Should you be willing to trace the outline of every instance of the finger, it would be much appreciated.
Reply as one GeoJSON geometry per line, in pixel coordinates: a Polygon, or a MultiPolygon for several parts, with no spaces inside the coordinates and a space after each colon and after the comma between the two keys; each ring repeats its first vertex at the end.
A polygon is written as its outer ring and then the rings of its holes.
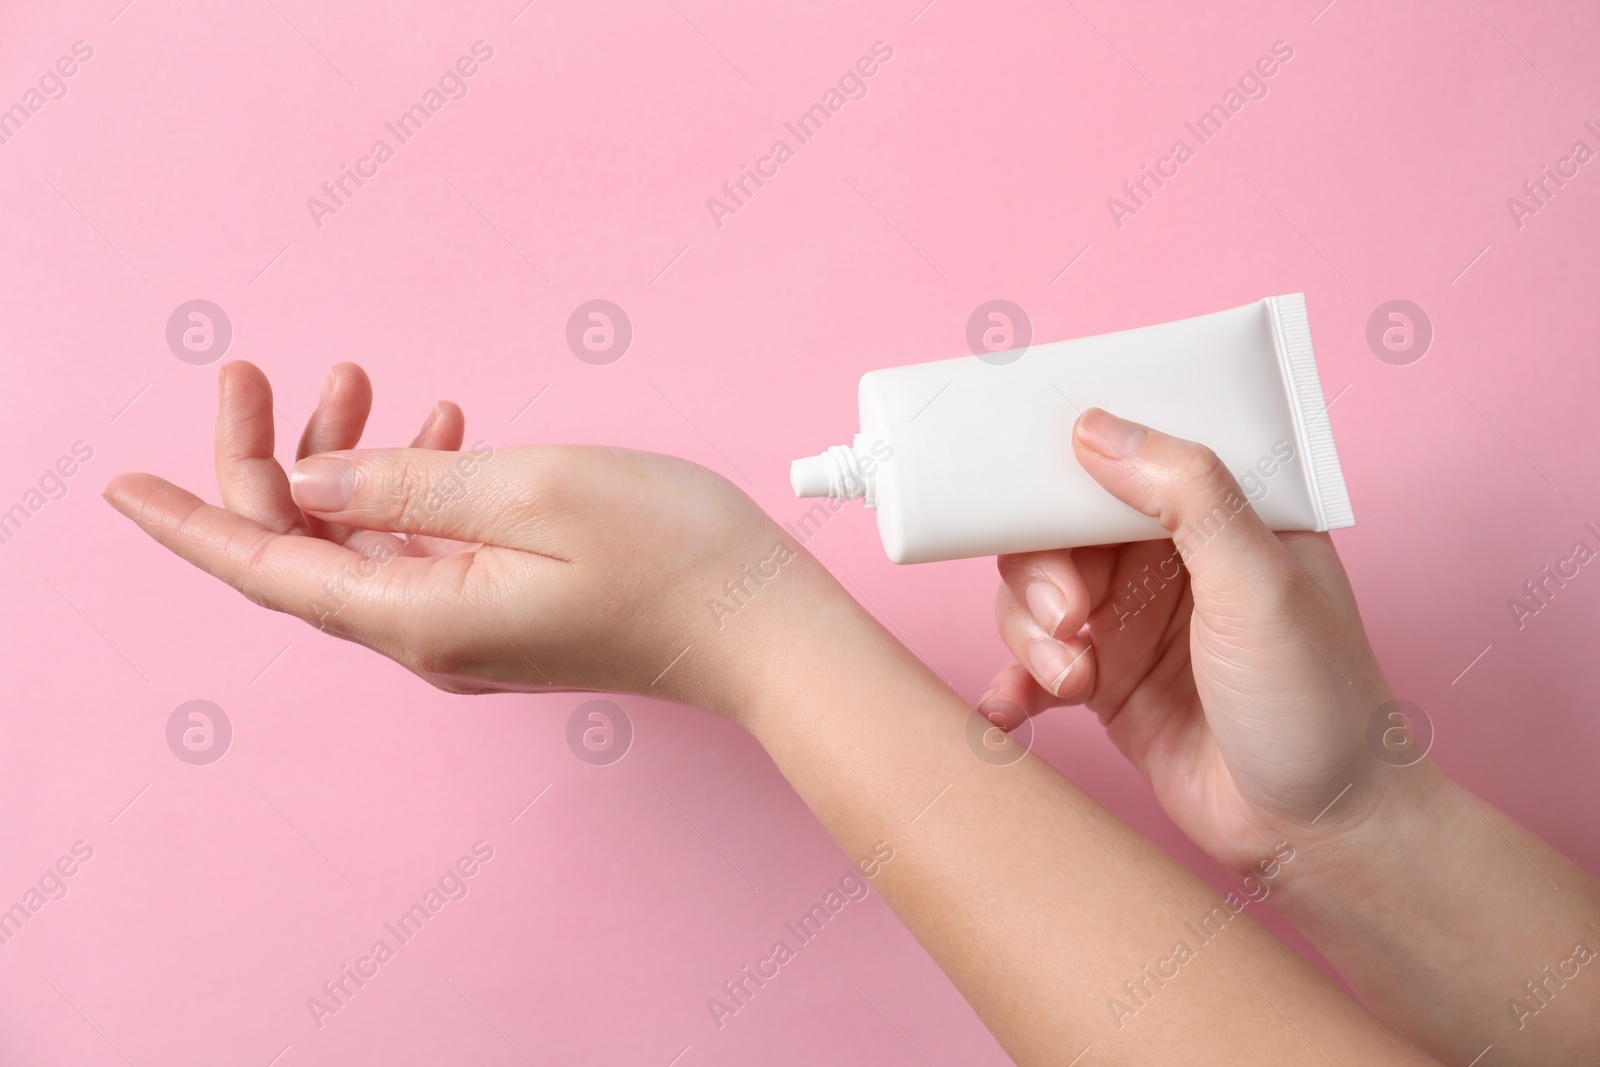
{"type": "MultiPolygon", "coordinates": [[[[458,451],[464,439],[465,429],[464,415],[458,406],[448,401],[441,401],[431,411],[410,447],[443,451],[458,451]]],[[[407,554],[422,555],[436,555],[459,551],[467,547],[464,543],[444,538],[431,537],[421,534],[408,538],[404,550],[407,554]]]]}
{"type": "MultiPolygon", "coordinates": [[[[369,377],[359,365],[347,362],[335,366],[330,372],[319,403],[301,436],[297,457],[304,460],[308,455],[356,448],[370,416],[373,393],[369,377]]],[[[377,531],[360,531],[312,516],[306,523],[311,532],[367,554],[387,548],[410,555],[422,555],[457,549],[461,546],[444,548],[425,541],[414,545],[377,531]]],[[[441,402],[431,410],[411,447],[454,451],[459,448],[466,428],[460,408],[449,402],[441,402]]]]}
{"type": "Polygon", "coordinates": [[[440,401],[430,413],[410,447],[414,448],[447,451],[458,451],[464,439],[465,429],[464,415],[458,405],[448,401],[440,401]]]}
{"type": "Polygon", "coordinates": [[[1175,613],[1184,609],[1183,593],[1188,589],[1188,577],[1182,565],[1180,554],[1171,540],[1150,540],[1121,545],[1110,557],[1100,554],[1099,548],[1075,549],[1073,558],[1095,598],[1090,623],[1098,636],[1130,630],[1152,640],[1163,630],[1167,629],[1175,613]]]}
{"type": "Polygon", "coordinates": [[[279,534],[246,517],[205,503],[184,489],[149,474],[123,474],[105,488],[105,499],[162,545],[189,562],[233,586],[253,602],[376,646],[380,634],[383,595],[390,582],[407,577],[399,570],[407,566],[426,566],[418,561],[397,558],[375,571],[358,552],[318,538],[279,534]]]}
{"type": "Polygon", "coordinates": [[[533,447],[497,451],[487,448],[457,452],[410,449],[346,451],[309,457],[297,464],[290,481],[295,500],[302,509],[326,519],[359,528],[417,534],[542,551],[546,547],[537,533],[550,495],[560,488],[549,470],[549,451],[533,447]]]}
{"type": "Polygon", "coordinates": [[[237,361],[224,365],[219,374],[218,414],[215,433],[215,468],[224,507],[278,534],[302,533],[308,530],[302,514],[291,498],[288,477],[274,456],[274,410],[270,384],[264,374],[250,362],[237,361]]]}
{"type": "Polygon", "coordinates": [[[1002,584],[997,591],[996,606],[997,626],[1002,638],[1019,663],[1025,665],[1038,684],[1059,703],[1080,703],[1090,698],[1096,678],[1095,658],[1086,636],[1077,634],[1058,639],[1045,632],[1026,605],[1019,601],[1008,585],[1002,584]]]}
{"type": "Polygon", "coordinates": [[[1158,521],[1173,537],[1199,596],[1282,584],[1300,571],[1278,538],[1262,523],[1229,470],[1209,448],[1119,418],[1095,407],[1079,418],[1074,429],[1074,451],[1083,468],[1117,498],[1158,521]]]}
{"type": "Polygon", "coordinates": [[[354,363],[344,362],[334,366],[326,378],[319,402],[306,423],[297,447],[296,461],[313,454],[353,448],[358,445],[371,410],[373,394],[370,379],[362,367],[354,363]]]}
{"type": "Polygon", "coordinates": [[[1023,717],[1031,717],[1063,703],[1040,687],[1027,668],[1013,660],[996,674],[989,689],[978,703],[976,710],[993,724],[1008,732],[1019,726],[1023,717]]]}
{"type": "Polygon", "coordinates": [[[1055,550],[1000,556],[996,560],[1002,578],[1020,604],[1025,605],[1043,632],[1051,637],[1076,634],[1086,623],[1091,607],[1091,597],[1083,577],[1074,564],[1071,550],[1055,550]]]}
{"type": "MultiPolygon", "coordinates": [[[[326,378],[319,402],[306,422],[298,442],[296,453],[297,462],[317,453],[355,448],[359,443],[371,411],[373,393],[369,377],[359,365],[346,362],[334,365],[326,378]]],[[[342,544],[348,541],[352,533],[349,528],[326,522],[314,516],[305,516],[305,523],[310,533],[342,544]]],[[[351,546],[360,550],[363,546],[359,543],[351,546]]]]}

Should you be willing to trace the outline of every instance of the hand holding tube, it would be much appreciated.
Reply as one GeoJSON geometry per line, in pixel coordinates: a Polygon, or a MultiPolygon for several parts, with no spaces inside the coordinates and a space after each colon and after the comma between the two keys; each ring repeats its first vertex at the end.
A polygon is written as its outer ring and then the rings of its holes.
{"type": "Polygon", "coordinates": [[[1445,1063],[1470,1063],[1492,1045],[1497,1063],[1591,1062],[1600,1041],[1600,982],[1571,982],[1576,959],[1594,959],[1600,940],[1600,884],[1546,842],[1453,782],[1427,758],[1396,765],[1369,744],[1368,726],[1392,698],[1364,633],[1349,582],[1326,533],[1271,533],[1261,524],[1228,471],[1204,447],[1091,410],[1075,425],[1074,450],[1084,469],[1117,498],[1160,521],[1174,540],[1001,557],[998,626],[1018,660],[1001,671],[979,709],[1004,726],[1054,704],[1087,704],[1148,781],[1172,820],[1212,856],[1240,873],[1270,854],[1272,841],[1290,841],[1297,855],[1276,884],[1270,901],[1304,932],[1381,1017],[1445,1063]]]}
{"type": "Polygon", "coordinates": [[[1001,671],[980,710],[1001,720],[1062,703],[1085,703],[1100,716],[1113,740],[1152,783],[1164,808],[1194,840],[1228,866],[1244,872],[1285,838],[1298,842],[1360,820],[1381,800],[1388,781],[1363,743],[1367,717],[1391,697],[1363,631],[1351,589],[1327,533],[1273,533],[1259,520],[1233,476],[1210,450],[1093,409],[1078,421],[1072,440],[1079,463],[1114,496],[1162,523],[1173,539],[1001,557],[997,622],[1017,661],[1001,671]],[[1349,794],[1318,819],[1347,785],[1349,794]]]}

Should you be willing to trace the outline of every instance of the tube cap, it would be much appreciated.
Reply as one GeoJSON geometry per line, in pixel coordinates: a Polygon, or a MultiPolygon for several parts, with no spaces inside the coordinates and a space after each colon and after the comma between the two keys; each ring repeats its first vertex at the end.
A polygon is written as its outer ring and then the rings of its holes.
{"type": "Polygon", "coordinates": [[[794,460],[791,467],[791,485],[797,497],[821,497],[830,495],[830,483],[833,466],[828,455],[824,454],[794,460]]]}

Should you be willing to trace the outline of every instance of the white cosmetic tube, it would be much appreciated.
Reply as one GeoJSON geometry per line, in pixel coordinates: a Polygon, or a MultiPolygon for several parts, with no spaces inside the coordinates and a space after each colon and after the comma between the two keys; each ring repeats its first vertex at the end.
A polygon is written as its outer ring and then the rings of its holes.
{"type": "MultiPolygon", "coordinates": [[[[793,463],[790,480],[798,497],[860,498],[875,511],[887,556],[898,564],[1164,538],[1170,535],[1158,522],[1111,496],[1080,467],[1070,440],[1076,418],[1091,406],[1210,447],[1233,473],[1262,520],[1273,530],[1331,530],[1354,524],[1318,375],[1303,294],[1292,294],[1181,321],[1009,351],[872,371],[859,380],[860,431],[851,443],[793,463]]],[[[1192,532],[1203,543],[1230,517],[1225,507],[1192,532]]]]}

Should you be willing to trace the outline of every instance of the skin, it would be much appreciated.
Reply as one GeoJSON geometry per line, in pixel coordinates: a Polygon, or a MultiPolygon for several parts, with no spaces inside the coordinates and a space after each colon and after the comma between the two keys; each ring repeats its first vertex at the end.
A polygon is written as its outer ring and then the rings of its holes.
{"type": "MultiPolygon", "coordinates": [[[[463,441],[458,411],[442,405],[411,449],[354,451],[371,394],[363,373],[349,365],[338,367],[292,481],[272,461],[270,388],[257,368],[240,362],[224,367],[217,453],[224,508],[148,474],[119,475],[105,496],[160,544],[264,604],[384,653],[449,692],[601,690],[652,694],[726,714],[753,734],[812,810],[955,983],[1017,1064],[1171,1064],[1217,1064],[1433,1064],[1252,921],[1238,893],[1230,905],[1043,762],[1013,748],[849,596],[830,575],[728,481],[685,460],[615,449],[538,447],[450,452],[463,441]],[[766,576],[731,618],[706,610],[729,582],[748,581],[746,567],[766,576]]],[[[1253,859],[1264,877],[1283,877],[1296,846],[1283,840],[1253,859]]]]}
{"type": "Polygon", "coordinates": [[[1380,1017],[1441,1060],[1466,1065],[1493,1045],[1485,1064],[1592,1063],[1600,1053],[1600,956],[1585,967],[1576,947],[1600,954],[1600,884],[1545,842],[1454,782],[1421,753],[1386,703],[1394,698],[1366,638],[1348,579],[1326,533],[1270,533],[1244,501],[1236,482],[1208,451],[1163,434],[1097,412],[1074,436],[1078,461],[1111,493],[1178,532],[1175,540],[1010,556],[999,559],[998,627],[1017,659],[1001,670],[979,708],[1007,726],[1058,703],[1086,705],[1149,782],[1167,814],[1207,853],[1241,874],[1272,840],[1290,839],[1298,851],[1270,900],[1314,942],[1380,1017]],[[1228,517],[1216,533],[1200,534],[1200,519],[1220,506],[1228,517]],[[1536,1000],[1523,983],[1542,984],[1536,1000]]]}

